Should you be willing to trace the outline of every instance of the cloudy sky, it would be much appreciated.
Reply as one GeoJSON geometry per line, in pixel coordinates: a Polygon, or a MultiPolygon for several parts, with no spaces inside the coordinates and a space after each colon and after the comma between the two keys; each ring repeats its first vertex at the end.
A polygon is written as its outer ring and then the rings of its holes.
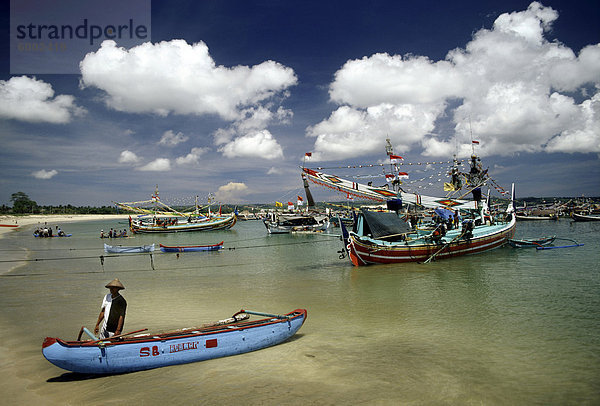
{"type": "MultiPolygon", "coordinates": [[[[514,180],[519,196],[600,196],[600,4],[596,1],[463,1],[459,2],[347,1],[177,1],[151,1],[151,36],[136,45],[122,45],[118,39],[99,42],[74,65],[79,74],[46,74],[41,71],[11,72],[9,5],[3,2],[0,86],[0,204],[10,204],[10,194],[21,190],[40,204],[99,205],[147,199],[158,183],[162,199],[172,203],[191,202],[197,194],[202,201],[211,192],[223,203],[256,203],[293,200],[302,188],[299,168],[307,151],[313,154],[306,166],[331,168],[327,172],[384,182],[381,168],[376,167],[353,174],[337,166],[385,163],[385,139],[390,138],[396,154],[403,156],[409,177],[406,186],[427,194],[444,194],[437,181],[448,165],[423,165],[413,169],[408,163],[440,162],[471,155],[472,139],[480,142],[475,149],[497,184],[508,189],[514,180]]],[[[317,199],[343,199],[340,195],[313,187],[317,199]]]]}

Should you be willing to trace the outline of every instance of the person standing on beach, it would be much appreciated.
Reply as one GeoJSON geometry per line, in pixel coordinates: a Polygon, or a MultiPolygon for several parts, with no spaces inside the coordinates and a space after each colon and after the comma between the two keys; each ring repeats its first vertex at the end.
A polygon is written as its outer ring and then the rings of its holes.
{"type": "Polygon", "coordinates": [[[127,301],[121,296],[119,291],[125,288],[118,278],[115,279],[104,286],[109,289],[110,293],[105,296],[103,300],[101,309],[94,331],[94,332],[97,337],[100,332],[100,338],[108,338],[122,333],[126,313],[127,301]],[[102,323],[101,329],[100,327],[100,323],[102,323]]]}

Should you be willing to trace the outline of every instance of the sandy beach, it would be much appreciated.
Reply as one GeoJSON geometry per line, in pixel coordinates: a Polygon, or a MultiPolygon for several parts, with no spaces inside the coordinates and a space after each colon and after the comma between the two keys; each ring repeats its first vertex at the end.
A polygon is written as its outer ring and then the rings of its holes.
{"type": "Polygon", "coordinates": [[[0,216],[0,225],[18,225],[18,227],[0,227],[0,239],[7,233],[13,230],[26,226],[40,224],[46,224],[54,226],[69,222],[118,219],[126,219],[130,216],[127,214],[106,215],[94,214],[76,214],[60,215],[57,214],[53,215],[34,215],[18,216],[8,215],[0,216]]]}
{"type": "MultiPolygon", "coordinates": [[[[46,224],[55,228],[58,226],[63,227],[63,224],[84,221],[107,220],[119,220],[128,218],[129,214],[109,215],[84,215],[71,214],[69,215],[38,215],[16,216],[0,216],[0,225],[16,225],[19,227],[10,227],[0,226],[0,240],[10,233],[28,226],[42,225],[46,224]]],[[[28,255],[28,250],[7,250],[1,253],[2,262],[0,262],[0,274],[4,274],[23,264],[21,261],[26,259],[28,255]]]]}

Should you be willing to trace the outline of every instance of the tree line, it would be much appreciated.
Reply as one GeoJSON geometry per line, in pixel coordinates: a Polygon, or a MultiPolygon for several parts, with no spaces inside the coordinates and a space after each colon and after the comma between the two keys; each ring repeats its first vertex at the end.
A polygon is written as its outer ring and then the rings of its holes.
{"type": "Polygon", "coordinates": [[[36,201],[32,200],[26,193],[20,191],[12,194],[10,199],[12,203],[12,207],[3,204],[0,208],[0,214],[78,214],[117,214],[118,212],[115,206],[103,206],[99,207],[87,206],[74,206],[70,204],[66,205],[38,205],[36,201]]]}

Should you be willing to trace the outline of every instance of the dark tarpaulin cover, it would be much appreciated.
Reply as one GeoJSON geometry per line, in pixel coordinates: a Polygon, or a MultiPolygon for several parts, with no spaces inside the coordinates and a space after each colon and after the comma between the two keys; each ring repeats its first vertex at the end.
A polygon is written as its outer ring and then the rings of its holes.
{"type": "Polygon", "coordinates": [[[391,212],[376,212],[363,209],[361,211],[367,227],[364,231],[365,234],[371,234],[372,238],[376,239],[410,232],[411,230],[407,222],[398,217],[397,213],[391,212]]]}

